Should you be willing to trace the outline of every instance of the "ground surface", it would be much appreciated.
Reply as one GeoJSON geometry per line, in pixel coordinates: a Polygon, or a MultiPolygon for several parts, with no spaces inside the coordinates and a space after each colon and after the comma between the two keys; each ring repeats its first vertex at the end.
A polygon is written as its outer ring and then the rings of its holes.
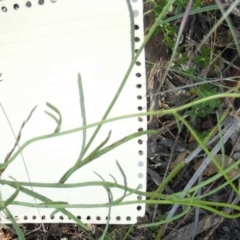
{"type": "MultiPolygon", "coordinates": [[[[214,81],[220,78],[232,77],[234,81],[225,81],[213,88],[208,86],[203,89],[203,94],[213,94],[225,91],[226,86],[230,88],[236,85],[240,64],[237,50],[228,26],[225,22],[212,34],[209,41],[205,43],[206,49],[205,56],[202,51],[195,54],[191,63],[182,61],[184,54],[191,56],[204,37],[222,14],[218,12],[206,13],[192,16],[188,21],[183,32],[179,49],[183,49],[175,57],[181,56],[180,60],[175,62],[175,69],[186,72],[194,69],[194,74],[214,81]]],[[[200,94],[190,90],[194,88],[187,85],[196,83],[194,78],[172,71],[163,82],[162,77],[172,55],[171,42],[166,40],[166,31],[156,31],[145,48],[146,57],[147,89],[149,94],[159,91],[166,91],[168,93],[147,98],[149,110],[160,110],[180,106],[197,98],[200,94]],[[186,87],[183,91],[181,87],[186,87]],[[175,88],[175,92],[170,90],[175,88]]],[[[170,115],[149,117],[148,129],[158,129],[158,134],[154,136],[149,136],[148,151],[148,191],[155,191],[163,179],[166,172],[172,170],[173,166],[169,163],[183,154],[190,154],[196,147],[196,143],[185,127],[178,128],[174,117],[170,115]]],[[[234,240],[240,239],[240,223],[238,219],[232,220],[225,219],[202,210],[201,209],[197,221],[195,217],[196,212],[194,208],[186,216],[169,225],[162,239],[186,240],[191,239],[194,233],[196,239],[211,239],[234,240]]],[[[26,239],[57,240],[99,239],[104,230],[104,225],[91,225],[92,232],[86,232],[74,224],[46,224],[42,225],[32,224],[20,225],[26,239]]],[[[199,134],[203,134],[216,125],[216,110],[226,109],[229,104],[239,108],[237,99],[226,99],[213,106],[202,106],[198,109],[188,109],[194,113],[194,117],[187,115],[186,118],[189,123],[199,134]]],[[[147,209],[145,217],[139,219],[139,223],[132,228],[126,239],[147,240],[156,239],[160,226],[148,228],[137,228],[140,224],[161,221],[171,208],[170,206],[151,206],[147,209]]],[[[181,172],[164,190],[165,195],[178,192],[184,188],[198,167],[191,163],[185,167],[181,172]]],[[[239,204],[239,200],[228,186],[220,191],[206,198],[206,200],[239,204]]],[[[235,160],[239,158],[240,147],[238,143],[239,135],[235,132],[224,144],[225,155],[235,160]]],[[[122,240],[131,226],[117,226],[111,225],[105,239],[122,240]]],[[[146,0],[144,12],[148,12],[144,20],[147,34],[155,18],[154,3],[146,0]]],[[[17,239],[14,229],[9,225],[7,229],[0,229],[0,240],[17,239]]],[[[230,17],[238,39],[240,35],[239,28],[239,17],[232,13],[230,17]]],[[[174,39],[179,30],[181,20],[172,23],[177,27],[170,37],[174,39]]],[[[219,185],[224,181],[220,179],[207,188],[202,190],[207,192],[219,185]]],[[[204,179],[215,173],[211,168],[209,173],[205,174],[204,179]]],[[[204,153],[200,152],[196,159],[201,159],[204,153]]],[[[222,149],[217,152],[222,156],[222,149]]],[[[215,143],[208,148],[212,149],[215,143]]],[[[183,111],[182,115],[187,114],[183,111]]]]}

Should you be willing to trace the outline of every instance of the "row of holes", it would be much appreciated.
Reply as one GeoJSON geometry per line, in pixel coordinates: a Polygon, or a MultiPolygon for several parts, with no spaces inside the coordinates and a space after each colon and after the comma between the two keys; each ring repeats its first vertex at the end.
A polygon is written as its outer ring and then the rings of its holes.
{"type": "MultiPolygon", "coordinates": [[[[46,216],[44,214],[41,218],[42,220],[46,220],[46,216]]],[[[102,219],[100,218],[102,217],[98,216],[97,215],[96,220],[100,221],[102,219]]],[[[118,215],[116,218],[117,221],[120,221],[121,219],[120,215],[119,217],[118,215]]],[[[131,219],[130,215],[129,217],[128,215],[126,218],[127,221],[130,221],[131,219]]],[[[90,220],[92,219],[91,216],[87,216],[86,219],[86,220],[90,220]]],[[[61,220],[64,220],[64,216],[59,216],[60,221],[61,220]]],[[[37,216],[33,215],[35,216],[32,216],[32,219],[35,220],[37,219],[37,216]]],[[[28,216],[24,216],[24,220],[28,220],[28,216]]],[[[138,206],[137,209],[138,210],[140,211],[141,210],[141,206],[138,206]]],[[[81,220],[82,220],[82,217],[81,216],[77,216],[78,219],[81,220]]],[[[52,219],[52,220],[56,218],[53,216],[51,216],[50,219],[52,219]]],[[[17,215],[16,217],[15,215],[15,219],[18,219],[17,215]]],[[[106,217],[106,220],[108,220],[108,217],[106,217]]],[[[71,218],[67,218],[70,220],[71,220],[71,218]]],[[[111,217],[110,218],[111,220],[111,217]]]]}
{"type": "MultiPolygon", "coordinates": [[[[139,89],[142,88],[142,84],[137,84],[136,87],[137,88],[139,89]]],[[[134,38],[135,42],[139,42],[140,40],[140,38],[136,37],[134,38]]],[[[136,73],[136,77],[139,78],[141,77],[141,73],[136,73]]],[[[135,30],[139,30],[139,26],[137,25],[134,26],[135,30]]],[[[137,66],[141,66],[141,62],[137,61],[136,64],[137,66]]],[[[141,111],[142,111],[143,108],[140,106],[138,106],[138,110],[141,111]]],[[[139,95],[137,96],[138,100],[140,100],[143,98],[139,95]]],[[[142,122],[143,120],[142,118],[138,118],[138,121],[142,122]]],[[[137,49],[136,48],[135,52],[139,51],[137,49]]],[[[143,143],[138,143],[141,144],[143,143]]]]}
{"type": "MultiPolygon", "coordinates": [[[[139,161],[138,164],[139,167],[145,166],[144,165],[143,161],[139,161]]],[[[137,90],[142,88],[142,83],[141,85],[140,83],[136,85],[137,90]]],[[[140,42],[140,38],[139,37],[135,37],[134,40],[136,42],[140,42]]],[[[135,77],[136,76],[138,78],[142,77],[141,73],[136,73],[135,77]]],[[[143,178],[143,173],[138,173],[138,178],[143,178]]],[[[138,153],[141,157],[143,155],[143,151],[141,150],[139,150],[138,153]]],[[[139,26],[137,25],[135,25],[135,31],[139,30],[139,26]]],[[[138,144],[142,144],[143,141],[140,138],[138,141],[138,144]]],[[[137,61],[136,64],[137,66],[141,66],[141,62],[137,61]]],[[[143,110],[142,106],[138,106],[138,110],[141,111],[143,110]]],[[[143,118],[139,117],[138,120],[140,122],[144,121],[143,120],[143,118]]],[[[143,98],[139,95],[136,97],[140,100],[143,98]]],[[[141,196],[138,196],[137,199],[141,200],[141,196]]],[[[143,129],[141,128],[139,129],[137,130],[139,131],[143,131],[143,129]]],[[[139,51],[136,48],[135,52],[139,51]]]]}
{"type": "MultiPolygon", "coordinates": [[[[26,7],[30,8],[32,6],[32,2],[31,1],[27,1],[26,3],[26,7]]],[[[20,8],[19,3],[18,5],[17,3],[13,5],[13,9],[18,10],[20,8]]],[[[7,10],[7,7],[4,6],[1,8],[3,12],[7,12],[8,8],[7,10]]],[[[39,6],[40,5],[43,5],[44,3],[44,1],[38,1],[39,6]]],[[[58,0],[49,0],[53,3],[54,3],[58,0]]]]}
{"type": "MultiPolygon", "coordinates": [[[[16,11],[17,10],[20,8],[19,4],[14,4],[13,7],[16,11]]],[[[27,1],[26,4],[26,6],[30,8],[32,5],[31,1],[27,1]]],[[[140,14],[139,13],[136,9],[134,12],[133,10],[134,17],[136,17],[140,14]]],[[[44,1],[43,0],[39,0],[41,1],[38,1],[39,6],[40,5],[44,5],[44,1]]],[[[2,10],[3,12],[7,12],[7,8],[6,7],[2,7],[2,10]]],[[[58,0],[49,0],[53,3],[54,3],[58,0]]]]}
{"type": "MultiPolygon", "coordinates": [[[[137,10],[135,10],[133,11],[134,17],[137,17],[139,13],[137,10]]],[[[46,0],[39,0],[38,3],[40,5],[44,5],[45,1],[46,0]]],[[[26,4],[27,7],[31,7],[32,5],[31,1],[27,1],[26,4]]],[[[18,4],[14,4],[14,9],[17,10],[19,9],[19,5],[18,4]]],[[[58,0],[49,0],[53,3],[54,3],[58,0]]],[[[132,2],[137,2],[137,0],[132,0],[132,2]]],[[[3,8],[6,10],[7,12],[7,8],[3,8]]]]}

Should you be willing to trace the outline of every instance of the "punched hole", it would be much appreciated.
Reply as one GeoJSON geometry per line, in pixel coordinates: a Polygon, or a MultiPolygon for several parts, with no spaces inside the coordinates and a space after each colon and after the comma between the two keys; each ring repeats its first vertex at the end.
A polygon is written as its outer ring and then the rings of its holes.
{"type": "Polygon", "coordinates": [[[88,220],[91,220],[91,217],[89,216],[88,215],[86,219],[88,220]]]}
{"type": "Polygon", "coordinates": [[[134,25],[136,31],[137,29],[138,31],[139,27],[138,25],[134,25]]]}
{"type": "Polygon", "coordinates": [[[139,163],[138,161],[138,166],[141,167],[145,166],[144,165],[144,164],[141,160],[139,163]]]}
{"type": "Polygon", "coordinates": [[[141,74],[140,73],[136,73],[136,75],[137,77],[141,77],[141,74]]]}
{"type": "Polygon", "coordinates": [[[102,217],[98,216],[97,215],[96,220],[101,220],[101,218],[102,217]]]}
{"type": "Polygon", "coordinates": [[[131,219],[131,217],[129,216],[125,219],[128,221],[132,220],[131,219]]]}
{"type": "Polygon", "coordinates": [[[143,199],[142,198],[142,196],[138,195],[137,198],[139,200],[143,199]]]}
{"type": "Polygon", "coordinates": [[[137,10],[134,10],[133,13],[134,17],[138,17],[139,13],[137,10]]]}
{"type": "Polygon", "coordinates": [[[138,176],[138,178],[143,178],[143,174],[141,173],[139,173],[138,176]]]}
{"type": "Polygon", "coordinates": [[[139,128],[138,131],[139,132],[143,131],[143,128],[139,128]]]}
{"type": "Polygon", "coordinates": [[[3,12],[7,12],[7,8],[5,7],[3,7],[1,8],[3,12]]]}
{"type": "Polygon", "coordinates": [[[24,216],[24,220],[27,220],[29,218],[26,216],[24,216]]]}
{"type": "Polygon", "coordinates": [[[27,0],[26,5],[29,9],[32,5],[33,4],[29,1],[28,2],[27,0]]]}
{"type": "Polygon", "coordinates": [[[137,84],[136,87],[140,89],[142,86],[141,84],[137,84]]]}
{"type": "Polygon", "coordinates": [[[138,110],[141,111],[142,111],[142,107],[140,106],[138,106],[138,110]]]}
{"type": "Polygon", "coordinates": [[[141,206],[137,206],[137,210],[139,211],[143,208],[141,206]]]}
{"type": "Polygon", "coordinates": [[[137,61],[136,64],[138,66],[142,65],[141,64],[141,62],[137,61]]]}
{"type": "Polygon", "coordinates": [[[120,215],[119,217],[118,215],[116,218],[117,221],[120,221],[121,219],[120,215]]]}
{"type": "Polygon", "coordinates": [[[138,141],[138,144],[142,144],[143,142],[140,138],[138,141]]]}
{"type": "Polygon", "coordinates": [[[138,116],[138,121],[141,122],[143,121],[143,118],[139,117],[138,116]]]}
{"type": "Polygon", "coordinates": [[[135,42],[139,42],[140,40],[140,38],[136,37],[134,38],[135,42]]]}
{"type": "Polygon", "coordinates": [[[19,5],[18,4],[14,4],[13,7],[16,11],[17,10],[19,9],[19,5]]]}
{"type": "Polygon", "coordinates": [[[137,99],[141,100],[142,98],[143,97],[139,95],[138,94],[137,99]]]}
{"type": "Polygon", "coordinates": [[[139,152],[139,155],[143,155],[143,151],[139,150],[138,154],[139,152]]]}

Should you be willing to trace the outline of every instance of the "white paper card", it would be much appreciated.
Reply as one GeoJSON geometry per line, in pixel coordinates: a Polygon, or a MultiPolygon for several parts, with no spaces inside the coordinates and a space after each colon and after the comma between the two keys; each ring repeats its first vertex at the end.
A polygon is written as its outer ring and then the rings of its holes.
{"type": "MultiPolygon", "coordinates": [[[[81,74],[84,94],[87,125],[100,121],[119,87],[130,64],[132,55],[131,46],[131,25],[129,9],[126,0],[45,0],[44,4],[40,5],[37,0],[28,1],[22,0],[6,0],[0,2],[0,73],[2,73],[0,85],[0,148],[1,164],[13,146],[23,121],[27,119],[32,109],[37,106],[30,119],[23,128],[20,145],[35,137],[53,133],[56,127],[56,122],[43,111],[47,111],[57,116],[55,112],[46,106],[46,102],[50,103],[61,112],[62,119],[61,132],[82,126],[78,86],[78,73],[81,74]]],[[[7,168],[3,173],[1,179],[6,180],[25,182],[57,183],[66,171],[74,165],[79,156],[82,144],[82,130],[77,132],[34,142],[27,146],[7,168]]],[[[124,184],[123,177],[116,163],[118,161],[127,178],[127,186],[135,189],[140,185],[142,190],[146,190],[146,135],[133,139],[82,167],[69,178],[66,183],[81,183],[95,181],[102,181],[98,174],[106,181],[114,182],[114,178],[120,184],[124,184]]],[[[135,113],[146,108],[145,98],[141,97],[145,94],[145,83],[144,54],[141,54],[128,79],[126,84],[108,118],[135,113]]],[[[108,203],[108,193],[102,186],[88,186],[79,188],[49,188],[25,187],[57,202],[66,202],[70,204],[99,204],[108,203]]],[[[105,147],[139,130],[146,130],[146,118],[130,118],[104,124],[86,153],[85,158],[107,138],[109,131],[113,131],[110,138],[105,147]]],[[[25,207],[12,204],[8,207],[19,223],[34,222],[73,222],[60,212],[49,218],[54,209],[25,207]]],[[[135,223],[138,216],[144,215],[145,204],[135,204],[112,207],[110,223],[135,223]]],[[[109,209],[105,207],[87,208],[78,207],[66,209],[86,223],[106,223],[109,209]]],[[[132,0],[131,4],[134,15],[135,35],[139,41],[135,43],[135,49],[139,48],[143,40],[143,31],[142,0],[132,0]]],[[[41,201],[21,192],[14,201],[36,204],[41,201]]],[[[4,201],[14,193],[15,189],[7,185],[0,184],[0,188],[2,197],[4,201]]],[[[112,188],[114,201],[123,195],[123,190],[112,188]]],[[[136,193],[126,197],[123,201],[135,201],[140,199],[136,193]]],[[[96,127],[87,128],[87,142],[89,141],[96,127]]],[[[2,211],[0,224],[9,222],[2,211]]]]}

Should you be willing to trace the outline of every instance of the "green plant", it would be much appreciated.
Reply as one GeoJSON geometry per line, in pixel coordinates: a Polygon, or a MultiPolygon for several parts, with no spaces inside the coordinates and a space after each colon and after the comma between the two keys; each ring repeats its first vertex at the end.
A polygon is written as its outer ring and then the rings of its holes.
{"type": "MultiPolygon", "coordinates": [[[[219,108],[220,98],[227,97],[240,97],[240,93],[230,93],[218,94],[216,88],[209,84],[205,84],[197,88],[193,88],[198,97],[194,101],[179,107],[171,109],[158,111],[138,113],[107,119],[107,117],[122,90],[135,63],[140,53],[158,26],[183,16],[180,14],[173,18],[163,19],[175,1],[164,1],[164,6],[141,47],[131,62],[121,85],[118,91],[101,121],[93,124],[86,125],[66,131],[60,131],[61,121],[61,116],[59,111],[51,105],[47,105],[55,114],[47,113],[57,122],[56,127],[53,133],[37,137],[24,143],[6,163],[0,164],[0,170],[3,170],[12,163],[18,154],[31,144],[38,141],[50,138],[63,136],[69,134],[79,131],[83,131],[83,139],[85,134],[84,131],[89,127],[98,126],[89,143],[83,144],[77,161],[75,165],[70,167],[59,183],[36,183],[8,181],[4,179],[0,179],[0,184],[4,184],[13,187],[15,191],[12,196],[6,200],[1,199],[1,210],[5,211],[11,220],[18,234],[20,239],[25,239],[22,235],[19,227],[7,207],[9,205],[16,205],[39,208],[51,208],[56,209],[53,213],[60,211],[67,216],[75,220],[77,224],[88,230],[88,228],[75,217],[70,214],[66,209],[70,208],[93,207],[101,207],[109,209],[109,215],[111,207],[115,206],[138,203],[167,205],[171,206],[176,204],[187,207],[180,214],[162,219],[158,219],[154,223],[138,226],[141,227],[149,227],[156,231],[159,226],[176,220],[181,218],[189,212],[191,208],[200,208],[227,218],[240,218],[240,206],[226,203],[214,202],[207,201],[203,198],[218,191],[229,185],[236,194],[240,195],[233,181],[240,177],[238,176],[231,179],[225,174],[240,164],[240,159],[235,163],[226,169],[222,169],[220,165],[215,160],[213,155],[205,145],[207,138],[203,141],[190,125],[179,113],[188,109],[192,110],[191,117],[204,116],[216,108],[219,108]],[[144,192],[137,189],[128,188],[127,184],[121,185],[116,182],[98,181],[94,182],[74,183],[65,183],[69,176],[80,167],[92,161],[102,154],[107,152],[133,138],[148,133],[157,133],[153,130],[132,134],[110,146],[105,146],[111,133],[91,154],[84,158],[84,155],[96,135],[103,124],[110,122],[133,117],[137,117],[151,115],[167,115],[172,113],[177,120],[185,125],[193,135],[197,142],[201,148],[215,164],[220,172],[208,179],[198,183],[194,186],[190,186],[188,189],[167,195],[161,193],[165,186],[175,178],[187,162],[181,162],[175,169],[171,171],[167,177],[154,192],[144,192]],[[108,193],[109,198],[109,202],[102,204],[91,205],[85,204],[69,204],[65,202],[56,202],[28,189],[27,187],[44,187],[53,188],[57,187],[66,188],[74,188],[92,186],[103,186],[108,193]],[[221,185],[204,195],[197,195],[198,191],[220,178],[226,179],[221,185]],[[14,201],[19,191],[38,199],[43,203],[21,202],[14,201]],[[129,194],[137,194],[141,196],[146,196],[147,200],[123,202],[123,198],[129,194]],[[123,189],[125,194],[115,201],[111,200],[111,189],[115,188],[123,189]],[[228,214],[222,211],[226,207],[232,209],[233,213],[228,214]],[[78,160],[83,158],[83,162],[78,160]]],[[[83,90],[81,84],[80,75],[78,80],[80,97],[83,99],[83,90]]],[[[196,60],[204,67],[206,64],[206,58],[196,60]]],[[[126,178],[120,165],[117,166],[126,183],[126,178]]],[[[106,238],[112,239],[107,232],[107,226],[104,233],[106,238]]],[[[177,55],[174,51],[173,62],[177,55]]],[[[81,108],[84,114],[84,103],[81,108]]],[[[190,14],[195,13],[192,10],[190,14]]],[[[219,122],[223,121],[223,117],[219,122]]]]}
{"type": "Polygon", "coordinates": [[[210,54],[211,56],[211,51],[210,47],[204,46],[201,50],[201,51],[193,60],[193,61],[196,65],[202,69],[206,68],[209,64],[211,61],[210,54]]]}
{"type": "MultiPolygon", "coordinates": [[[[203,102],[202,104],[201,104],[193,106],[193,107],[185,113],[189,115],[189,116],[193,118],[198,117],[205,117],[209,114],[213,112],[215,110],[221,110],[222,108],[221,101],[218,99],[210,101],[203,102]]],[[[202,84],[204,85],[200,85],[199,88],[194,88],[193,87],[192,92],[197,95],[196,100],[205,99],[210,96],[216,95],[217,93],[217,91],[215,87],[210,84],[202,84]]]]}
{"type": "Polygon", "coordinates": [[[175,44],[174,38],[175,39],[176,39],[177,33],[177,26],[175,25],[173,25],[169,23],[163,23],[165,24],[161,24],[157,30],[158,31],[163,33],[164,38],[163,40],[166,45],[171,49],[173,49],[173,48],[175,44]]]}

